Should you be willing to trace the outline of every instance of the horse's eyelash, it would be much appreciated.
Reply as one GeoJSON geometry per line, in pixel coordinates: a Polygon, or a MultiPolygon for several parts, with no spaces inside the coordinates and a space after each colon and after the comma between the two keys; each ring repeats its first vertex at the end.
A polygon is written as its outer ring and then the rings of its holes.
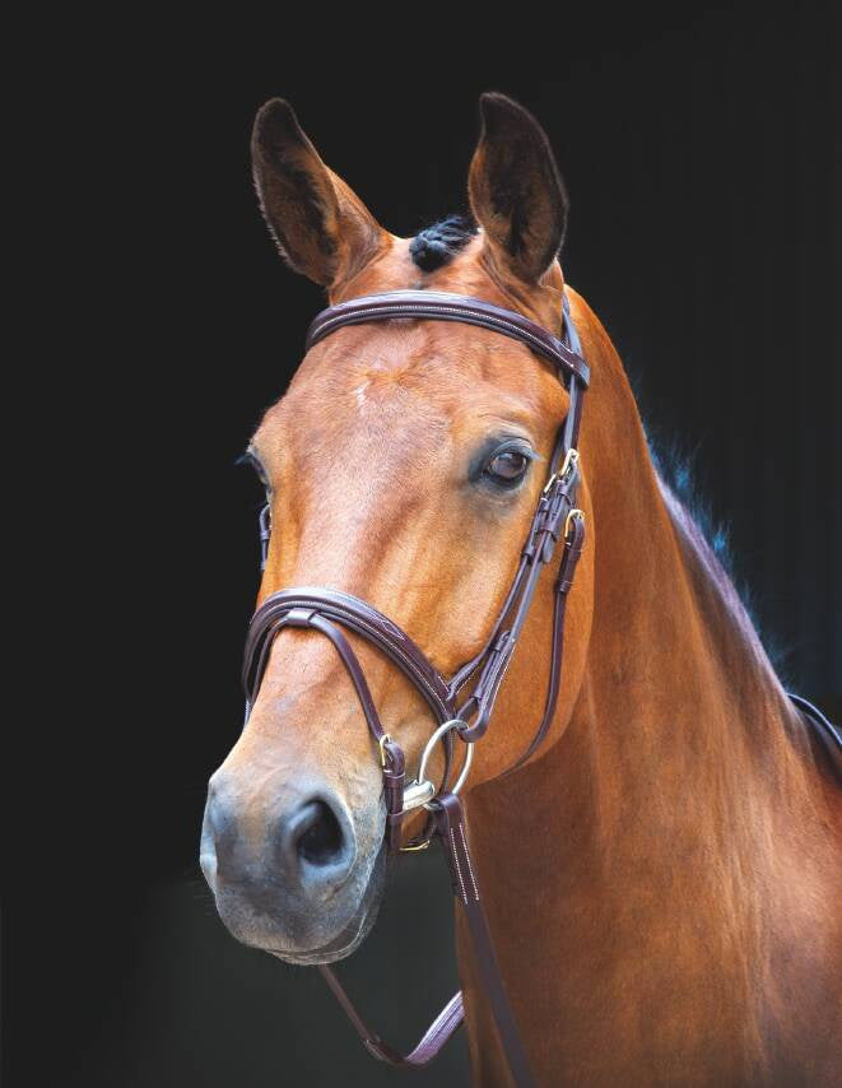
{"type": "Polygon", "coordinates": [[[491,459],[504,453],[509,452],[515,452],[524,456],[531,461],[538,461],[545,460],[532,447],[526,444],[521,440],[512,440],[502,444],[493,451],[491,455],[491,459]]]}

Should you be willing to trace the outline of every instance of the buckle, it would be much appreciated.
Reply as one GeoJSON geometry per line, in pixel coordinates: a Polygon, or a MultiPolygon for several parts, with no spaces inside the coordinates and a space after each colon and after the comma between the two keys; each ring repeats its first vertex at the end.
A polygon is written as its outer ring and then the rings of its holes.
{"type": "Polygon", "coordinates": [[[569,482],[578,466],[580,455],[576,447],[570,447],[567,451],[561,468],[556,472],[551,475],[543,490],[543,494],[547,495],[558,482],[564,483],[569,482]]]}
{"type": "Polygon", "coordinates": [[[565,522],[563,536],[566,545],[572,544],[574,532],[573,521],[577,520],[584,524],[585,518],[584,511],[579,508],[572,508],[568,513],[565,522]]]}
{"type": "Polygon", "coordinates": [[[426,839],[416,843],[412,843],[400,846],[399,850],[403,853],[408,853],[419,852],[427,849],[430,845],[430,839],[426,839]]]}

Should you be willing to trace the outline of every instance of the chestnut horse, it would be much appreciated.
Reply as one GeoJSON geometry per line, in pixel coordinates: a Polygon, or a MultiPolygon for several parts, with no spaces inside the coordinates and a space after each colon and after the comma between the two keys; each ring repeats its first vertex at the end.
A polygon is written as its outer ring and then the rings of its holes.
{"type": "MultiPolygon", "coordinates": [[[[842,794],[800,713],[787,698],[731,583],[692,519],[657,475],[623,366],[598,318],[564,280],[558,260],[568,203],[546,136],[529,113],[502,95],[481,97],[482,134],[470,167],[469,196],[476,227],[448,225],[406,241],[385,231],[346,184],[323,163],[286,102],[273,99],[257,113],[252,146],[255,182],[266,221],[288,265],[326,287],[331,303],[394,289],[433,289],[470,296],[517,311],[559,336],[564,290],[592,373],[579,446],[588,539],[570,596],[561,694],[545,745],[521,770],[501,776],[528,746],[544,705],[554,574],[545,572],[467,786],[469,835],[500,967],[537,1084],[839,1085],[842,1074],[842,794]]],[[[274,526],[259,599],[287,586],[330,586],[368,601],[407,631],[445,676],[482,648],[512,579],[569,396],[548,365],[521,343],[471,324],[399,320],[343,328],[308,351],[285,396],[266,413],[248,448],[266,486],[274,526]]],[[[384,802],[379,760],[349,678],[329,640],[309,630],[285,629],[276,638],[248,725],[210,783],[201,859],[223,921],[237,938],[296,964],[328,963],[354,952],[373,924],[384,883],[384,802]]],[[[349,633],[382,718],[415,766],[434,725],[421,695],[369,643],[349,633]]],[[[473,1079],[482,1086],[509,1082],[505,1063],[460,919],[457,940],[473,1079]]]]}

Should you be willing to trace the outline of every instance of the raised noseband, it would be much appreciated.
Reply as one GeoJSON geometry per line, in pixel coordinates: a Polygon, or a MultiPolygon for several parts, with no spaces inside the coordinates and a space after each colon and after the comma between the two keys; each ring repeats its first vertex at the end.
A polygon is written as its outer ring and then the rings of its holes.
{"type": "MultiPolygon", "coordinates": [[[[424,696],[433,714],[440,723],[454,719],[455,710],[445,682],[411,639],[395,624],[371,605],[349,594],[324,588],[304,587],[280,591],[268,597],[254,614],[248,632],[242,678],[247,697],[247,716],[256,698],[274,638],[285,626],[318,630],[332,642],[351,679],[370,731],[380,749],[387,817],[386,838],[390,853],[400,847],[402,818],[405,812],[435,795],[436,790],[411,793],[406,789],[404,756],[401,748],[384,729],[358,658],[341,628],[346,628],[363,637],[394,663],[424,696]]],[[[441,737],[446,755],[442,787],[448,782],[452,757],[452,739],[449,732],[441,737]]]]}

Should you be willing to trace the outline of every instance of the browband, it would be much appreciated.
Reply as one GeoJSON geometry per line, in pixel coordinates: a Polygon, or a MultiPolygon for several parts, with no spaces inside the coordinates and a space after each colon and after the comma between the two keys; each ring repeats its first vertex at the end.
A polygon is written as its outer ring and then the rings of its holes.
{"type": "MultiPolygon", "coordinates": [[[[568,340],[569,319],[564,322],[563,340],[558,338],[525,316],[472,297],[445,292],[421,290],[397,290],[357,298],[331,306],[318,314],[309,327],[305,343],[306,351],[343,325],[360,324],[392,318],[422,318],[467,323],[498,332],[523,343],[555,365],[568,380],[575,376],[584,388],[590,381],[589,369],[578,348],[568,340]]],[[[565,294],[565,318],[569,316],[565,294]]]]}

